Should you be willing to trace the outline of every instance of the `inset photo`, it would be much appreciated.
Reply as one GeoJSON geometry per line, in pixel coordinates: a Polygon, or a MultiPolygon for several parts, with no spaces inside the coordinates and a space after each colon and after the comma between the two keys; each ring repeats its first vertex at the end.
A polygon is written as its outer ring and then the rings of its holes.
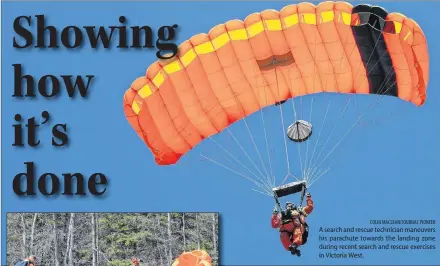
{"type": "Polygon", "coordinates": [[[7,266],[130,266],[219,266],[219,213],[7,213],[7,266]]]}

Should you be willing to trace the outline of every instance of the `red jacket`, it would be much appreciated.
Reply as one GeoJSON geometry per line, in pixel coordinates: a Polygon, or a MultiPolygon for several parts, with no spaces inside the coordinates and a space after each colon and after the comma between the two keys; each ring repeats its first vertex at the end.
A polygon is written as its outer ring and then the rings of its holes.
{"type": "MultiPolygon", "coordinates": [[[[282,213],[273,214],[271,220],[272,228],[278,228],[282,235],[283,234],[288,233],[289,235],[293,235],[291,242],[297,245],[302,245],[302,234],[304,231],[305,218],[313,211],[314,205],[313,201],[311,197],[307,197],[306,201],[307,205],[304,207],[298,209],[300,215],[299,219],[285,218],[287,219],[282,220],[282,213]]],[[[287,250],[288,246],[288,243],[282,239],[283,243],[287,250]]]]}

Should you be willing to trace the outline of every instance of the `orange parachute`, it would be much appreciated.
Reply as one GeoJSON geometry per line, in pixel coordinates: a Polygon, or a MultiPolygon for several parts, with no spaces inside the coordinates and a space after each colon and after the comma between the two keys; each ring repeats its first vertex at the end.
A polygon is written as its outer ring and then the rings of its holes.
{"type": "Polygon", "coordinates": [[[136,79],[124,96],[124,111],[128,121],[155,156],[156,162],[161,165],[174,164],[186,153],[203,140],[223,130],[233,123],[263,108],[298,96],[325,92],[349,94],[376,94],[393,96],[420,106],[425,102],[429,71],[429,60],[426,39],[422,30],[416,22],[398,13],[389,13],[381,7],[362,5],[353,6],[345,2],[323,2],[316,6],[310,3],[288,5],[279,11],[269,10],[249,15],[244,21],[232,20],[211,29],[208,34],[197,34],[180,45],[178,55],[171,60],[154,62],[146,72],[146,76],[136,79]]]}
{"type": "Polygon", "coordinates": [[[173,263],[172,266],[211,266],[212,264],[211,258],[206,251],[202,250],[194,250],[194,251],[182,253],[173,263]]]}

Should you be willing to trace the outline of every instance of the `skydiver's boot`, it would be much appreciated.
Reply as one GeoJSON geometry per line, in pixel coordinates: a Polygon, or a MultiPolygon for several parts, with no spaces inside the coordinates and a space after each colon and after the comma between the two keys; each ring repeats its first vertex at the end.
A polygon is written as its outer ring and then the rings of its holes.
{"type": "Polygon", "coordinates": [[[291,245],[290,244],[289,249],[292,255],[295,255],[299,257],[301,256],[301,252],[300,251],[296,245],[291,245]]]}

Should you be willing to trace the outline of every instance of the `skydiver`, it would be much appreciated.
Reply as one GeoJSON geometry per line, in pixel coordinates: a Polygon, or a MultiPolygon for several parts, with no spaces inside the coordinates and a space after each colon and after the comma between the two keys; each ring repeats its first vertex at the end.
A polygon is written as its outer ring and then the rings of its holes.
{"type": "Polygon", "coordinates": [[[142,262],[143,262],[142,259],[134,258],[132,258],[131,261],[134,266],[139,266],[141,261],[142,262]]]}
{"type": "Polygon", "coordinates": [[[310,193],[308,191],[306,199],[307,205],[304,207],[297,207],[294,203],[288,202],[286,204],[286,210],[279,212],[277,207],[274,208],[271,220],[272,228],[279,228],[281,242],[286,250],[290,251],[292,255],[302,256],[300,251],[298,247],[306,243],[308,235],[308,226],[305,219],[314,209],[314,204],[310,193]]]}

